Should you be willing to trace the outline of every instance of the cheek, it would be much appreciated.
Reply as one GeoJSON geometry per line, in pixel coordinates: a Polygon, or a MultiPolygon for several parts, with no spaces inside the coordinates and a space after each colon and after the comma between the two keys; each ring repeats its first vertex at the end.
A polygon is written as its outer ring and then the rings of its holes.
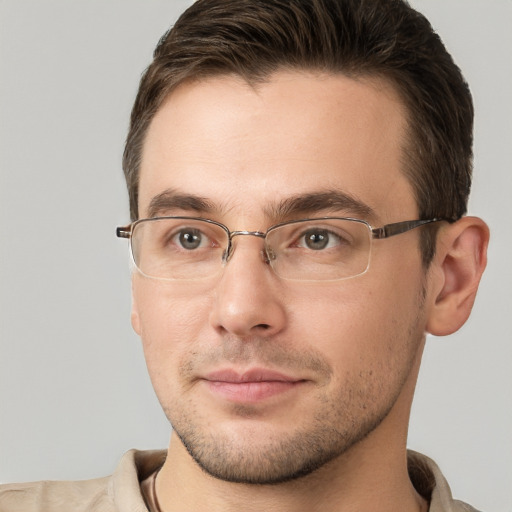
{"type": "Polygon", "coordinates": [[[150,374],[164,370],[168,373],[173,372],[173,363],[176,367],[184,352],[190,349],[193,344],[204,337],[204,331],[207,325],[210,299],[208,293],[202,292],[194,292],[190,287],[178,290],[177,287],[184,287],[184,283],[172,284],[149,280],[134,275],[133,288],[134,311],[137,316],[146,360],[150,374]]]}
{"type": "Polygon", "coordinates": [[[409,359],[414,351],[418,340],[423,335],[418,312],[421,307],[421,281],[419,273],[409,275],[409,279],[400,278],[401,271],[394,273],[388,273],[383,280],[375,273],[362,276],[327,287],[303,290],[302,298],[290,312],[290,327],[296,335],[319,349],[330,362],[336,374],[343,374],[353,370],[359,372],[369,371],[373,368],[395,366],[405,359],[409,359]]]}

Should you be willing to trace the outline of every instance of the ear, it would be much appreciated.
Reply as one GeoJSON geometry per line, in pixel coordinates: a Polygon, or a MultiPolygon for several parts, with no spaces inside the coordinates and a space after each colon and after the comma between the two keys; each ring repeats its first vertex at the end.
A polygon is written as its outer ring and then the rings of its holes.
{"type": "Polygon", "coordinates": [[[140,323],[140,319],[136,300],[134,291],[134,287],[133,276],[132,277],[132,298],[131,317],[131,321],[132,327],[136,333],[140,336],[141,334],[140,323]]]}
{"type": "Polygon", "coordinates": [[[426,328],[429,333],[439,336],[447,335],[456,331],[465,323],[471,312],[480,280],[487,262],[487,249],[489,238],[489,229],[483,220],[475,217],[464,217],[458,221],[443,228],[439,231],[434,259],[431,264],[431,271],[433,295],[426,328]]]}

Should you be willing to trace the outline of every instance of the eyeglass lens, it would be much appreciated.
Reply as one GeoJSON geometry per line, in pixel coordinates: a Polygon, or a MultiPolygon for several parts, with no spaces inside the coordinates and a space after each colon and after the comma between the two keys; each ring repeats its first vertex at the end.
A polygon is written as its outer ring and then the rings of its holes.
{"type": "MultiPolygon", "coordinates": [[[[368,267],[371,241],[370,226],[361,220],[329,219],[294,221],[271,228],[265,237],[265,250],[268,261],[277,275],[285,279],[300,280],[337,280],[355,276],[365,272],[368,267]]],[[[225,256],[231,243],[240,243],[237,236],[231,240],[227,228],[215,223],[193,218],[157,218],[143,220],[135,224],[131,236],[131,246],[134,263],[141,273],[149,277],[167,280],[193,280],[212,276],[220,272],[226,263],[225,256]]]]}

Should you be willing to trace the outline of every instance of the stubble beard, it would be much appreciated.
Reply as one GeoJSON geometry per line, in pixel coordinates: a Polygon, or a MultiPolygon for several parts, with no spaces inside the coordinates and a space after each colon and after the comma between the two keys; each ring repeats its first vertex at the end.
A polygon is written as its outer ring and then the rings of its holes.
{"type": "MultiPolygon", "coordinates": [[[[334,395],[318,389],[315,402],[318,407],[310,419],[300,418],[301,424],[284,433],[260,426],[250,426],[243,432],[239,432],[234,436],[226,431],[208,427],[208,420],[190,403],[180,408],[166,408],[166,414],[182,444],[201,469],[214,478],[235,483],[267,485],[279,484],[307,476],[345,454],[377,428],[388,415],[399,396],[413,366],[414,357],[413,350],[409,346],[409,355],[399,368],[389,366],[389,372],[397,372],[391,386],[382,379],[376,378],[375,373],[384,375],[383,371],[367,370],[366,375],[362,372],[348,381],[334,395]]],[[[258,341],[252,345],[244,340],[234,353],[232,347],[224,350],[222,358],[240,361],[249,356],[247,347],[252,347],[251,352],[258,353],[258,341]]],[[[250,418],[253,411],[251,406],[239,406],[233,409],[234,416],[243,419],[250,418]]],[[[328,372],[328,366],[316,357],[308,361],[309,366],[328,372]]],[[[285,357],[273,350],[265,356],[274,362],[285,357]]],[[[409,342],[419,346],[420,339],[415,341],[410,338],[409,342]]],[[[412,336],[412,330],[406,334],[412,336]]],[[[257,359],[263,361],[261,355],[257,359]]]]}
{"type": "Polygon", "coordinates": [[[233,483],[267,485],[281,484],[307,476],[341,456],[372,432],[388,414],[391,406],[378,416],[369,417],[355,429],[349,427],[344,430],[338,428],[346,424],[356,427],[354,419],[344,417],[344,421],[336,422],[319,417],[315,418],[314,423],[306,428],[300,428],[286,435],[271,435],[263,432],[264,442],[260,431],[258,442],[251,441],[251,430],[247,432],[246,442],[235,441],[224,433],[209,434],[195,428],[191,425],[184,428],[174,426],[174,431],[192,458],[203,471],[215,478],[233,483]]]}

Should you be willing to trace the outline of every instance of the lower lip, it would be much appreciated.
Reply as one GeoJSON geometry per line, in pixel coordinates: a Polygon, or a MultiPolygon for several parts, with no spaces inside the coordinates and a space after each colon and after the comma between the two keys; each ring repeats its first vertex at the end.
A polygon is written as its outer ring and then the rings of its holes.
{"type": "Polygon", "coordinates": [[[303,381],[278,381],[244,382],[207,381],[205,381],[212,393],[220,396],[233,402],[246,403],[254,403],[276,396],[294,389],[300,385],[303,381]]]}

